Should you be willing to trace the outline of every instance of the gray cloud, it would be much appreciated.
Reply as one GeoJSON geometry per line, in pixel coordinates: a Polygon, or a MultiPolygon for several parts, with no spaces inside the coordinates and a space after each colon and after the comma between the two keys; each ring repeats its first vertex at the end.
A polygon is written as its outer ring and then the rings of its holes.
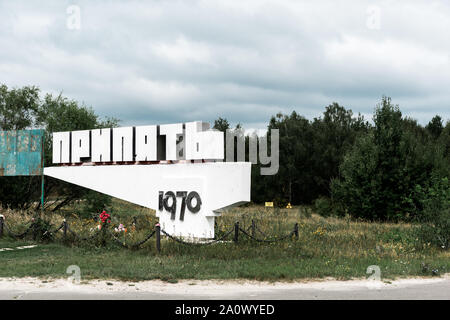
{"type": "Polygon", "coordinates": [[[165,123],[195,120],[214,121],[218,116],[227,117],[232,123],[241,122],[246,127],[263,128],[271,116],[279,112],[289,113],[293,110],[310,118],[321,115],[325,106],[335,101],[363,114],[371,114],[382,95],[391,96],[405,114],[426,123],[435,113],[450,119],[450,40],[450,6],[444,1],[323,1],[316,3],[305,1],[110,1],[55,1],[32,3],[25,1],[0,1],[0,81],[12,86],[37,85],[45,92],[60,93],[92,106],[100,115],[119,117],[126,124],[165,123]],[[81,30],[69,30],[66,25],[69,16],[66,12],[68,5],[77,5],[81,11],[81,30]],[[368,9],[374,6],[380,11],[379,28],[372,28],[369,23],[374,14],[368,9]]]}

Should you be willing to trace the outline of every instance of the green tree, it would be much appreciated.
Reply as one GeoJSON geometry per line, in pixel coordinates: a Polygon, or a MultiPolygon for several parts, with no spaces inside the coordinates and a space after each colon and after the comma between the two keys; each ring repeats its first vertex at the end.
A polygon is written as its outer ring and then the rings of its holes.
{"type": "MultiPolygon", "coordinates": [[[[117,127],[119,120],[112,118],[108,118],[104,120],[100,120],[98,115],[96,115],[92,108],[83,105],[79,105],[76,101],[65,98],[61,94],[55,97],[51,94],[47,94],[39,110],[37,121],[41,126],[45,128],[46,135],[45,154],[45,164],[50,167],[52,160],[51,152],[52,140],[52,132],[71,131],[110,127],[117,127]]],[[[54,198],[51,204],[53,212],[79,199],[86,199],[88,203],[86,208],[92,209],[92,204],[104,204],[97,209],[101,211],[106,206],[110,204],[111,200],[109,196],[62,181],[56,179],[48,178],[46,184],[45,194],[54,198]]]]}
{"type": "Polygon", "coordinates": [[[278,203],[283,204],[286,202],[297,203],[309,202],[315,191],[315,186],[313,178],[311,174],[311,155],[313,148],[313,134],[310,121],[294,112],[289,115],[284,115],[280,113],[270,119],[268,130],[275,129],[279,129],[279,144],[280,162],[278,174],[271,176],[260,176],[257,171],[255,177],[255,184],[252,185],[252,197],[261,201],[268,201],[273,200],[278,203]]]}
{"type": "Polygon", "coordinates": [[[439,138],[439,145],[441,145],[443,149],[445,155],[447,159],[449,164],[450,164],[450,121],[448,121],[443,129],[443,130],[439,138]]]}
{"type": "Polygon", "coordinates": [[[214,121],[213,129],[220,130],[218,131],[226,132],[226,130],[230,129],[230,125],[227,119],[219,117],[219,118],[214,121]]]}
{"type": "MultiPolygon", "coordinates": [[[[28,86],[21,88],[14,88],[10,89],[5,85],[0,85],[0,130],[4,131],[15,130],[23,130],[35,126],[39,107],[39,88],[32,86],[28,86]]],[[[29,201],[24,204],[24,198],[29,199],[39,199],[40,192],[37,186],[40,182],[40,177],[24,177],[20,176],[16,177],[5,177],[0,177],[0,205],[16,208],[20,207],[24,209],[28,208],[32,202],[29,201]]]]}
{"type": "Polygon", "coordinates": [[[278,114],[270,120],[268,129],[279,129],[280,137],[280,169],[276,176],[260,177],[257,170],[252,179],[252,198],[260,201],[276,199],[280,202],[290,202],[294,204],[308,204],[320,197],[330,197],[330,183],[332,179],[338,176],[338,169],[345,153],[353,144],[357,136],[368,131],[369,125],[360,114],[356,118],[351,111],[335,103],[326,107],[322,117],[310,121],[294,112],[290,115],[278,114]]]}
{"type": "MultiPolygon", "coordinates": [[[[105,127],[112,127],[117,126],[118,120],[111,118],[100,120],[93,110],[83,105],[79,105],[76,101],[70,100],[59,95],[55,97],[48,93],[42,101],[39,97],[40,90],[35,87],[27,87],[10,90],[3,84],[0,88],[0,120],[2,124],[2,130],[17,130],[36,127],[45,129],[45,165],[48,166],[52,164],[51,154],[52,132],[81,130],[105,127]]],[[[41,177],[32,176],[30,177],[0,177],[0,205],[14,208],[29,209],[39,203],[41,177]]],[[[45,201],[54,211],[59,209],[75,200],[82,199],[89,193],[94,192],[56,179],[47,177],[45,185],[45,195],[52,197],[52,202],[45,201]]],[[[110,199],[103,195],[95,193],[107,203],[110,199]]]]}
{"type": "Polygon", "coordinates": [[[26,86],[22,88],[14,88],[10,89],[5,85],[0,85],[0,130],[6,131],[11,130],[21,130],[34,126],[39,106],[39,88],[32,86],[26,86]]]}
{"type": "Polygon", "coordinates": [[[444,128],[443,126],[443,122],[442,118],[438,115],[434,116],[431,121],[427,124],[426,128],[431,135],[434,139],[438,139],[440,136],[444,128]]]}
{"type": "Polygon", "coordinates": [[[317,196],[330,196],[330,184],[332,179],[338,177],[339,170],[339,166],[343,159],[344,155],[353,145],[357,136],[366,133],[369,129],[369,125],[360,114],[356,117],[354,117],[352,110],[348,110],[336,103],[327,106],[322,118],[315,118],[312,127],[314,134],[314,151],[311,155],[313,158],[315,182],[319,188],[317,196]]]}
{"type": "Polygon", "coordinates": [[[345,156],[340,168],[340,179],[333,180],[332,187],[333,200],[341,204],[351,215],[368,219],[383,220],[393,220],[404,219],[417,213],[417,207],[418,199],[410,198],[416,185],[426,185],[434,172],[439,170],[442,163],[443,155],[435,145],[429,142],[429,138],[424,129],[413,120],[406,118],[402,118],[402,114],[398,106],[392,105],[390,98],[383,97],[382,101],[376,108],[374,118],[375,127],[369,133],[357,139],[356,143],[345,156]]]}
{"type": "Polygon", "coordinates": [[[431,243],[436,246],[448,250],[450,246],[450,183],[448,178],[433,177],[430,186],[424,188],[419,185],[416,188],[416,192],[419,196],[423,209],[421,213],[418,217],[420,224],[418,230],[418,236],[422,243],[431,243]]]}

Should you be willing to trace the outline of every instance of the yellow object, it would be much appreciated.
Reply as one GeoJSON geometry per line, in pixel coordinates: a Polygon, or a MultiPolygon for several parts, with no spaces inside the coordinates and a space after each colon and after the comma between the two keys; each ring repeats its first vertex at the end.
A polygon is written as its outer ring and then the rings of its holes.
{"type": "Polygon", "coordinates": [[[273,202],[265,202],[265,207],[273,207],[273,202]]]}
{"type": "Polygon", "coordinates": [[[288,203],[286,207],[287,209],[291,209],[292,207],[290,203],[288,203]]]}

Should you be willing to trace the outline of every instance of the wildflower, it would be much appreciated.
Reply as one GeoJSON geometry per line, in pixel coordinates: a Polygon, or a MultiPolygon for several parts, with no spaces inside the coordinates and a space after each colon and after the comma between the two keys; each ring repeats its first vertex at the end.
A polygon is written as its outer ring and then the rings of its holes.
{"type": "Polygon", "coordinates": [[[103,211],[100,215],[100,217],[99,215],[101,221],[103,222],[101,223],[110,223],[110,218],[111,216],[107,213],[105,212],[107,211],[103,211]]]}
{"type": "Polygon", "coordinates": [[[114,229],[116,233],[117,232],[125,232],[126,234],[127,229],[125,228],[123,224],[121,224],[116,228],[114,229]]]}

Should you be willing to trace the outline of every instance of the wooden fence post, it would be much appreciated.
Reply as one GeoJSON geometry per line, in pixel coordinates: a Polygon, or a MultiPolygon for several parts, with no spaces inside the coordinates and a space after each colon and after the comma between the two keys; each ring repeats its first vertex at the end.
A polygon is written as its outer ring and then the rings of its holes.
{"type": "Polygon", "coordinates": [[[235,230],[234,235],[234,242],[236,243],[238,242],[239,230],[239,222],[236,222],[235,225],[234,230],[235,228],[234,232],[235,230]]]}
{"type": "Polygon", "coordinates": [[[36,241],[38,234],[37,235],[38,229],[37,223],[41,222],[40,221],[34,218],[32,218],[32,225],[31,223],[32,231],[32,235],[33,241],[36,241]]]}
{"type": "Polygon", "coordinates": [[[161,235],[161,230],[159,222],[155,227],[156,231],[156,248],[158,253],[160,253],[161,249],[161,243],[160,239],[161,235]]]}
{"type": "Polygon", "coordinates": [[[0,217],[0,237],[4,236],[3,235],[4,223],[4,218],[1,214],[0,217]]]}
{"type": "Polygon", "coordinates": [[[256,237],[256,225],[254,220],[252,219],[251,229],[252,231],[252,236],[255,237],[256,237]]]}
{"type": "Polygon", "coordinates": [[[63,230],[64,240],[66,240],[67,236],[67,230],[68,228],[66,220],[64,218],[63,223],[63,230]]]}

